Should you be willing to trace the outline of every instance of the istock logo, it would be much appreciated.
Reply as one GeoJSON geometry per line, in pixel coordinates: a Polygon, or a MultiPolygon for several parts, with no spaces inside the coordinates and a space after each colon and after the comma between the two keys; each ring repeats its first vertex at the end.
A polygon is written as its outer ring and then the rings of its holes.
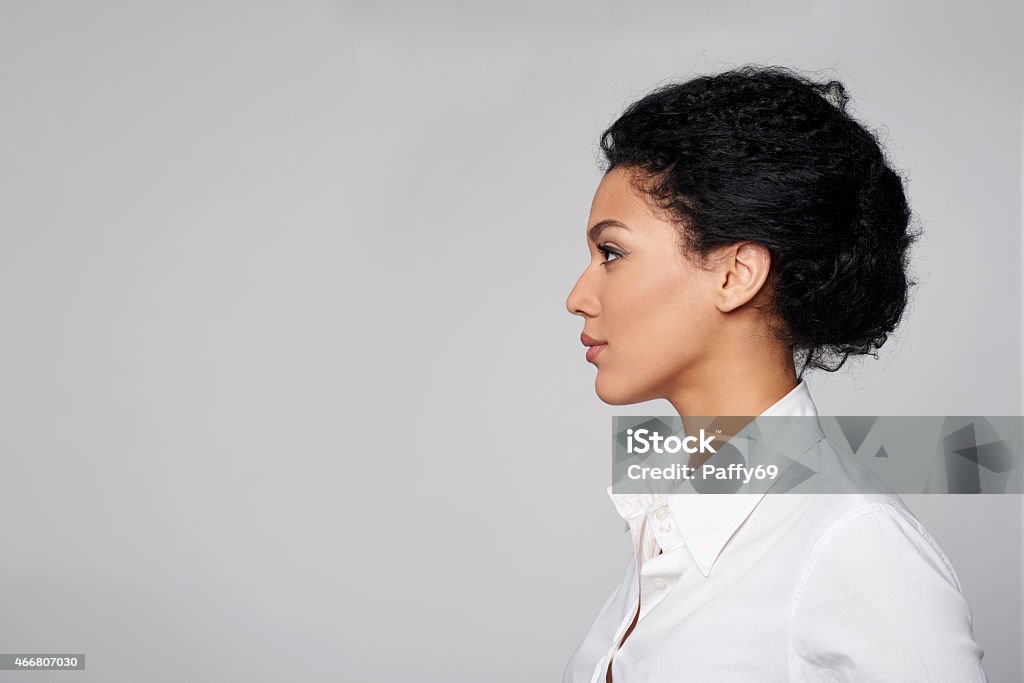
{"type": "Polygon", "coordinates": [[[711,444],[714,437],[710,435],[705,435],[705,431],[702,427],[699,431],[699,436],[691,435],[681,439],[676,436],[662,437],[659,433],[644,429],[635,430],[627,428],[627,452],[644,454],[649,452],[653,449],[653,453],[677,453],[681,450],[689,453],[705,452],[718,453],[711,444]],[[634,446],[634,437],[638,443],[638,446],[634,446]]]}

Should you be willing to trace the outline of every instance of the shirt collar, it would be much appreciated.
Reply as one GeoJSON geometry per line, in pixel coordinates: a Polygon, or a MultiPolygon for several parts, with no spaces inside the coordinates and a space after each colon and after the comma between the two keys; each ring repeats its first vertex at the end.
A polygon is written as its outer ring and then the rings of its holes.
{"type": "MultiPolygon", "coordinates": [[[[691,492],[674,494],[656,493],[613,493],[610,485],[607,491],[618,514],[627,521],[659,505],[667,502],[685,543],[702,573],[708,576],[715,562],[729,540],[763,498],[766,493],[701,494],[694,492],[691,485],[687,483],[691,492]]],[[[818,420],[775,421],[769,420],[758,423],[759,432],[751,431],[747,438],[765,442],[774,435],[769,432],[792,428],[786,436],[786,445],[795,459],[824,436],[818,420]]],[[[818,417],[818,412],[805,381],[801,380],[792,390],[758,416],[818,417]]],[[[745,428],[740,434],[748,434],[745,428]]]]}

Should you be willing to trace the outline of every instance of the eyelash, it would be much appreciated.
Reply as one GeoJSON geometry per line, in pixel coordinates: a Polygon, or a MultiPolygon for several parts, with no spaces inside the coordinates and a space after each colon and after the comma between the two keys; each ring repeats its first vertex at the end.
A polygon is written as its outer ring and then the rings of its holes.
{"type": "Polygon", "coordinates": [[[601,266],[606,266],[613,261],[608,260],[608,256],[611,254],[616,256],[616,260],[623,257],[624,254],[614,249],[602,245],[597,247],[598,251],[600,252],[605,256],[605,260],[601,262],[601,266]]]}

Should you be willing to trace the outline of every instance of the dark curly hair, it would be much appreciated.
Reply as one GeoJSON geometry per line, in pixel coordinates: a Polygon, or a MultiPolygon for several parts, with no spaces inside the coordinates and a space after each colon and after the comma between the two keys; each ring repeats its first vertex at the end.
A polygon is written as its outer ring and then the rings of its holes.
{"type": "Polygon", "coordinates": [[[834,373],[853,355],[876,354],[902,317],[913,282],[907,276],[908,248],[921,234],[909,230],[911,215],[900,175],[888,164],[877,139],[845,110],[849,97],[840,81],[817,82],[784,67],[750,65],[661,87],[632,104],[600,137],[604,173],[621,166],[632,172],[633,183],[678,224],[682,253],[703,258],[716,248],[747,240],[765,246],[771,254],[771,318],[775,334],[804,357],[800,375],[810,366],[834,373]]]}

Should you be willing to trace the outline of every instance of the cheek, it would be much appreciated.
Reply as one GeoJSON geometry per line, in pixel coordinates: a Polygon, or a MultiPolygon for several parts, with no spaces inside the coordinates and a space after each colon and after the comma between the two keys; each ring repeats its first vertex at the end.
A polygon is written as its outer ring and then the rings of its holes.
{"type": "Polygon", "coordinates": [[[702,308],[699,304],[699,283],[684,273],[669,272],[655,277],[646,278],[631,289],[621,302],[623,322],[627,325],[627,335],[639,351],[678,347],[679,343],[691,340],[704,326],[701,316],[702,308]]]}

